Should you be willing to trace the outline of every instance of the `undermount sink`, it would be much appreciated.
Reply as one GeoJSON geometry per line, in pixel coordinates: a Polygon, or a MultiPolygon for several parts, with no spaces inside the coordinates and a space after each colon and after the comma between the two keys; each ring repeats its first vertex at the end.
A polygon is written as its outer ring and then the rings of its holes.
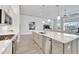
{"type": "Polygon", "coordinates": [[[11,35],[4,35],[0,36],[0,40],[7,40],[11,39],[14,35],[13,34],[11,35]]]}
{"type": "Polygon", "coordinates": [[[44,32],[39,32],[39,33],[43,34],[47,34],[44,32]]]}

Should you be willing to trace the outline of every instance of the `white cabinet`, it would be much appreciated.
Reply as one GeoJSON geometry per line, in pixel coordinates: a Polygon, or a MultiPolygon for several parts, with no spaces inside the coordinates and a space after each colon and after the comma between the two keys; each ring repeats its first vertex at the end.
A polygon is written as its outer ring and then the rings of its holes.
{"type": "Polygon", "coordinates": [[[66,43],[65,44],[52,39],[52,54],[77,54],[78,52],[78,47],[79,49],[78,44],[78,40],[73,40],[72,42],[66,43]]]}
{"type": "Polygon", "coordinates": [[[42,36],[34,32],[32,33],[33,35],[33,39],[42,50],[42,36]]]}
{"type": "Polygon", "coordinates": [[[78,40],[75,40],[70,43],[72,43],[71,47],[72,45],[72,54],[77,54],[78,52],[78,40]]]}
{"type": "Polygon", "coordinates": [[[40,47],[43,52],[43,53],[47,54],[45,53],[50,53],[50,50],[51,46],[50,48],[51,44],[50,38],[47,37],[36,33],[35,32],[31,33],[33,34],[33,39],[39,47],[39,49],[40,47]]]}
{"type": "Polygon", "coordinates": [[[51,38],[44,35],[33,32],[33,34],[34,40],[37,44],[42,50],[45,54],[50,54],[48,53],[57,54],[75,54],[79,53],[79,39],[76,39],[67,43],[63,43],[54,39],[51,38]]]}
{"type": "Polygon", "coordinates": [[[2,54],[12,54],[12,42],[10,42],[10,43],[2,54]]]}
{"type": "Polygon", "coordinates": [[[52,54],[77,54],[78,52],[78,45],[77,40],[74,40],[71,42],[64,44],[55,40],[52,40],[52,54]]]}
{"type": "Polygon", "coordinates": [[[10,5],[1,5],[0,8],[1,9],[5,11],[5,12],[9,14],[11,10],[10,5]]]}
{"type": "Polygon", "coordinates": [[[33,32],[33,39],[37,44],[38,42],[38,40],[39,38],[37,33],[33,32]]]}
{"type": "Polygon", "coordinates": [[[52,54],[63,54],[63,44],[60,42],[56,41],[52,39],[52,54]]]}
{"type": "Polygon", "coordinates": [[[43,42],[42,40],[43,45],[42,43],[42,48],[45,54],[49,54],[51,51],[51,39],[45,36],[43,36],[43,42]]]}
{"type": "MultiPolygon", "coordinates": [[[[6,13],[12,18],[12,26],[16,28],[16,31],[19,32],[19,21],[20,23],[19,18],[20,13],[19,9],[19,5],[2,5],[1,4],[0,9],[4,9],[2,10],[7,12],[6,13]]],[[[2,23],[4,23],[5,18],[4,20],[4,18],[6,17],[3,17],[2,23]]]]}
{"type": "Polygon", "coordinates": [[[79,41],[78,39],[76,39],[74,40],[73,41],[66,44],[64,44],[64,53],[67,54],[78,54],[79,49],[78,45],[79,46],[78,40],[79,41]]]}
{"type": "Polygon", "coordinates": [[[38,35],[38,44],[41,49],[42,49],[43,40],[42,36],[43,37],[42,35],[38,35]]]}
{"type": "Polygon", "coordinates": [[[77,42],[78,42],[78,55],[79,53],[79,38],[77,42]]]}
{"type": "Polygon", "coordinates": [[[77,40],[73,40],[73,41],[66,44],[64,44],[64,53],[67,54],[78,54],[78,40],[76,39],[77,40]]]}
{"type": "Polygon", "coordinates": [[[64,44],[64,53],[67,54],[71,54],[72,52],[71,48],[72,50],[71,42],[70,42],[66,44],[64,44]]]}

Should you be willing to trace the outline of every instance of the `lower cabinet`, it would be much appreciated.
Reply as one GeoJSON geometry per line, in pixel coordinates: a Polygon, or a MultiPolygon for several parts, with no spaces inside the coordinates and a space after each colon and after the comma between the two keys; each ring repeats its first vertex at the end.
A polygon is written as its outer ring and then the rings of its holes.
{"type": "Polygon", "coordinates": [[[52,54],[77,54],[78,52],[78,40],[74,40],[71,42],[64,44],[55,40],[52,40],[52,54]]]}
{"type": "Polygon", "coordinates": [[[33,33],[33,39],[42,50],[42,45],[43,41],[42,43],[43,40],[42,35],[36,34],[38,33],[33,32],[32,35],[33,33]]]}
{"type": "Polygon", "coordinates": [[[78,39],[77,39],[73,40],[73,41],[66,44],[64,44],[64,53],[67,54],[78,54],[79,49],[78,48],[78,43],[79,45],[78,41],[79,41],[78,39]]]}
{"type": "Polygon", "coordinates": [[[39,47],[39,49],[40,47],[43,52],[43,53],[47,54],[45,53],[50,53],[50,43],[49,38],[42,35],[36,34],[38,33],[33,32],[32,35],[33,33],[33,39],[39,47]]]}
{"type": "Polygon", "coordinates": [[[5,50],[2,54],[12,54],[12,41],[7,47],[5,50]]]}
{"type": "Polygon", "coordinates": [[[65,43],[63,49],[64,47],[64,54],[71,54],[72,52],[72,43],[70,42],[66,44],[65,43]]]}
{"type": "Polygon", "coordinates": [[[42,47],[44,53],[47,54],[51,53],[51,42],[50,38],[43,36],[42,47]]]}
{"type": "Polygon", "coordinates": [[[34,40],[43,51],[43,53],[48,54],[52,53],[53,54],[78,54],[79,52],[79,39],[76,39],[68,43],[63,43],[50,38],[42,35],[40,35],[37,33],[33,33],[33,38],[34,40]]]}
{"type": "Polygon", "coordinates": [[[63,44],[59,42],[52,39],[52,54],[62,54],[63,52],[63,44]]]}
{"type": "Polygon", "coordinates": [[[73,40],[71,43],[71,53],[74,54],[78,54],[78,38],[77,40],[73,40]]]}
{"type": "Polygon", "coordinates": [[[79,40],[77,41],[78,43],[78,55],[79,53],[79,40]]]}
{"type": "Polygon", "coordinates": [[[41,49],[42,49],[43,45],[41,44],[43,44],[43,40],[42,35],[39,35],[38,40],[38,44],[41,49]]]}
{"type": "Polygon", "coordinates": [[[39,37],[37,33],[33,32],[32,35],[33,33],[33,39],[37,44],[39,41],[39,37]]]}
{"type": "Polygon", "coordinates": [[[63,44],[63,43],[57,41],[52,39],[52,54],[78,54],[79,49],[78,48],[78,40],[74,40],[71,42],[63,44]]]}

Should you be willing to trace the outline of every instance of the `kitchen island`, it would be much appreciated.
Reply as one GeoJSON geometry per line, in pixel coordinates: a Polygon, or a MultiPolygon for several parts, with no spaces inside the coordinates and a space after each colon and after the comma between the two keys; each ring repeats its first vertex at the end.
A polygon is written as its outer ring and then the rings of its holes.
{"type": "Polygon", "coordinates": [[[70,34],[57,32],[46,31],[48,32],[40,31],[33,31],[32,34],[33,34],[33,38],[34,42],[38,45],[43,52],[43,53],[47,54],[45,53],[49,54],[47,53],[54,54],[78,54],[79,52],[79,38],[78,40],[79,36],[77,35],[70,34]]]}

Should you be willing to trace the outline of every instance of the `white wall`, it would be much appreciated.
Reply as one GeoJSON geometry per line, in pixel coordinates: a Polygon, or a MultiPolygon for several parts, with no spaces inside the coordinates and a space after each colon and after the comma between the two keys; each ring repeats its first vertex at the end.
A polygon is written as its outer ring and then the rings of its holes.
{"type": "Polygon", "coordinates": [[[42,24],[43,26],[42,21],[43,19],[35,17],[23,15],[21,15],[21,29],[20,27],[21,31],[21,35],[27,34],[31,34],[32,32],[32,30],[29,30],[29,23],[33,21],[34,23],[35,21],[36,26],[36,30],[42,30],[43,27],[42,24]]]}
{"type": "Polygon", "coordinates": [[[20,18],[21,22],[20,20],[21,24],[20,22],[21,26],[20,27],[21,31],[20,29],[21,35],[28,34],[32,34],[32,30],[29,30],[29,23],[33,21],[34,23],[35,21],[36,29],[36,30],[40,30],[39,31],[43,30],[43,25],[42,21],[45,21],[46,23],[47,19],[41,18],[30,16],[25,15],[21,15],[21,20],[20,18]]]}

